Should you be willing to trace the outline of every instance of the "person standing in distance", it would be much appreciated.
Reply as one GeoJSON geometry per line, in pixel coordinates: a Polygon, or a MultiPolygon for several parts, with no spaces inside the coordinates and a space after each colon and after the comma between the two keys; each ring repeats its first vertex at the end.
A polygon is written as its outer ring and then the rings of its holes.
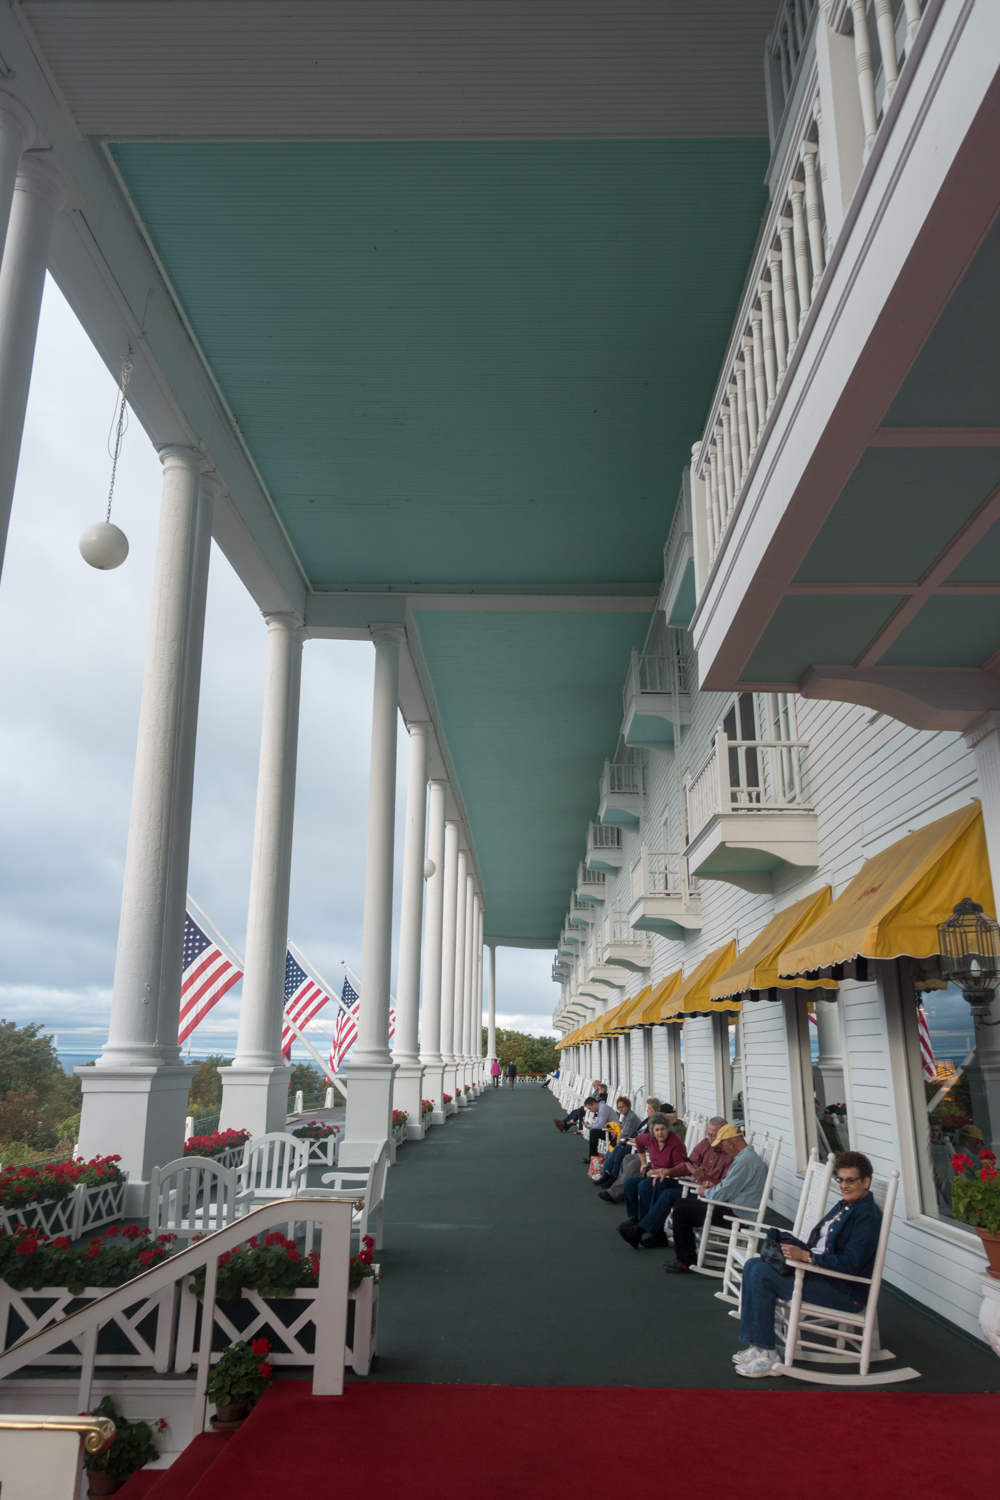
{"type": "Polygon", "coordinates": [[[512,1090],[515,1084],[518,1072],[516,1062],[512,1061],[508,1065],[506,1075],[512,1090]]]}

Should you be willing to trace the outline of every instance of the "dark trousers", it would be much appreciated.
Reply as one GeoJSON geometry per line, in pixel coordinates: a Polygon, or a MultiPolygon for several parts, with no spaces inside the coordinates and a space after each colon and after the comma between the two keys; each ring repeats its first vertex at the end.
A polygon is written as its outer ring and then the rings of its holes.
{"type": "Polygon", "coordinates": [[[583,1107],[572,1111],[564,1117],[562,1123],[565,1131],[571,1124],[582,1122],[585,1111],[583,1107]]]}
{"type": "Polygon", "coordinates": [[[606,1133],[603,1128],[597,1129],[592,1128],[589,1132],[589,1155],[592,1157],[599,1155],[598,1146],[598,1141],[605,1138],[606,1133]]]}
{"type": "Polygon", "coordinates": [[[494,1088],[498,1088],[500,1083],[500,1075],[493,1075],[492,1081],[494,1088]]]}
{"type": "MultiPolygon", "coordinates": [[[[769,1350],[775,1348],[775,1304],[778,1299],[791,1299],[795,1285],[795,1276],[785,1276],[758,1258],[751,1258],[746,1262],[742,1276],[740,1337],[750,1345],[769,1350]]],[[[837,1310],[860,1312],[861,1306],[843,1284],[816,1273],[806,1273],[804,1280],[804,1301],[837,1310]]]]}
{"type": "Polygon", "coordinates": [[[681,1185],[675,1178],[650,1185],[659,1188],[658,1192],[648,1195],[648,1207],[644,1206],[642,1188],[639,1195],[640,1224],[646,1234],[655,1235],[662,1233],[667,1219],[681,1197],[681,1185]]]}
{"type": "Polygon", "coordinates": [[[616,1146],[606,1157],[603,1170],[605,1175],[614,1178],[618,1176],[622,1163],[631,1150],[631,1142],[623,1142],[616,1146]]]}
{"type": "MultiPolygon", "coordinates": [[[[687,1265],[692,1265],[697,1259],[697,1231],[704,1223],[709,1208],[702,1198],[691,1195],[678,1201],[673,1210],[672,1233],[676,1258],[687,1265]]],[[[724,1209],[714,1207],[711,1221],[715,1225],[730,1225],[734,1216],[724,1209]]]]}

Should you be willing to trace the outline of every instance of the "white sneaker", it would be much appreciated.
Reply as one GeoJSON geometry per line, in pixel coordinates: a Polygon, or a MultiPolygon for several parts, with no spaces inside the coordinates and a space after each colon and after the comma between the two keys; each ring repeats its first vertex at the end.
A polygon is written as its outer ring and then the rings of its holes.
{"type": "Polygon", "coordinates": [[[756,1355],[759,1351],[753,1346],[749,1346],[732,1355],[732,1362],[737,1365],[745,1362],[752,1356],[756,1355]]]}
{"type": "Polygon", "coordinates": [[[764,1350],[755,1348],[747,1352],[754,1356],[736,1364],[736,1373],[747,1378],[763,1378],[774,1374],[779,1363],[776,1350],[764,1350]]]}

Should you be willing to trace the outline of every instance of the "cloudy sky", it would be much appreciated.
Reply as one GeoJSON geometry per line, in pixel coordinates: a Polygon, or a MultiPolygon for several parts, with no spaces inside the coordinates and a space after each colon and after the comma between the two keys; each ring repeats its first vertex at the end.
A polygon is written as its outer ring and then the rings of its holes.
{"type": "MultiPolygon", "coordinates": [[[[91,1056],[104,1040],[113,973],[160,487],[160,464],[139,423],[133,418],[119,466],[113,517],[130,538],[130,558],[114,573],[97,572],[82,562],[76,545],[83,526],[103,518],[110,475],[108,444],[116,387],[51,279],[46,286],[0,600],[0,1017],[41,1022],[59,1035],[63,1058],[91,1056]]],[[[305,645],[290,923],[290,935],[318,970],[339,988],[343,959],[357,971],[360,955],[373,649],[364,643],[317,641],[305,645]]],[[[241,953],[245,942],[266,632],[256,608],[220,552],[212,547],[188,889],[241,953]]],[[[542,1034],[551,1031],[550,953],[503,949],[498,951],[498,1023],[542,1034]]],[[[219,1005],[193,1038],[193,1053],[233,1050],[240,989],[219,1005]]],[[[407,736],[400,724],[397,871],[401,842],[407,736]]]]}

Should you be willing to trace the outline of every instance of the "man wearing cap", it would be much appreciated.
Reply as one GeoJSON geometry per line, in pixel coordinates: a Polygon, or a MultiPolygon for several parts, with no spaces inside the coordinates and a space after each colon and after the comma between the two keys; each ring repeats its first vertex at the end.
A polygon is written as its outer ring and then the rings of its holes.
{"type": "Polygon", "coordinates": [[[710,1202],[727,1205],[713,1211],[713,1224],[730,1223],[734,1215],[726,1210],[732,1208],[751,1214],[756,1213],[767,1179],[767,1168],[764,1162],[749,1146],[738,1127],[726,1123],[717,1131],[715,1147],[733,1159],[724,1179],[712,1186],[698,1185],[697,1194],[683,1198],[674,1206],[672,1226],[675,1259],[664,1262],[664,1270],[669,1273],[687,1274],[697,1259],[696,1231],[704,1224],[710,1202]]]}

